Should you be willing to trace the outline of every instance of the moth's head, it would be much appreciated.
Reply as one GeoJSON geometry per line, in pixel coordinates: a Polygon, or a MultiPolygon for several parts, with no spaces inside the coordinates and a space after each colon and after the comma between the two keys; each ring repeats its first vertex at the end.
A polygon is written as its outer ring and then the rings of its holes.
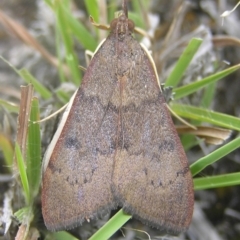
{"type": "Polygon", "coordinates": [[[110,26],[111,32],[121,34],[130,33],[128,32],[132,33],[134,29],[135,25],[133,21],[127,18],[125,14],[123,12],[119,17],[114,19],[111,23],[110,26]]]}

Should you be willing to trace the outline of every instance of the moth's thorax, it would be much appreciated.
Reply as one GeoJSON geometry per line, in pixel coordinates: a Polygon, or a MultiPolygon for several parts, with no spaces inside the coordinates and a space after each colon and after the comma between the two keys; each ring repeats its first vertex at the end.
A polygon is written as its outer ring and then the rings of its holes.
{"type": "Polygon", "coordinates": [[[135,26],[133,21],[129,19],[128,19],[124,14],[120,16],[112,21],[110,25],[111,31],[111,32],[119,34],[119,35],[129,33],[129,32],[132,33],[134,29],[135,26]]]}
{"type": "Polygon", "coordinates": [[[138,55],[138,51],[140,48],[137,51],[138,46],[135,45],[135,40],[134,40],[132,35],[134,27],[134,24],[131,19],[130,21],[125,15],[121,15],[121,16],[115,19],[111,22],[111,33],[110,38],[113,44],[112,46],[114,50],[113,49],[114,54],[113,61],[115,65],[115,72],[116,72],[118,76],[122,76],[126,75],[126,73],[130,71],[136,61],[141,60],[135,55],[138,55]]]}

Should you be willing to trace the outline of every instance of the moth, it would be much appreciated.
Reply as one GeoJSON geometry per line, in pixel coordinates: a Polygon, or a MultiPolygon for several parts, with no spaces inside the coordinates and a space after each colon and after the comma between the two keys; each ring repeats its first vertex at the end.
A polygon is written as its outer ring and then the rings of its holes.
{"type": "Polygon", "coordinates": [[[100,212],[108,212],[120,206],[126,212],[150,226],[176,233],[186,230],[191,222],[194,201],[193,184],[187,158],[170,115],[160,87],[153,59],[147,50],[133,38],[134,22],[128,19],[126,4],[123,0],[123,13],[111,22],[111,31],[108,37],[96,51],[85,73],[80,87],[70,101],[51,143],[48,148],[44,157],[42,188],[42,211],[45,224],[49,230],[60,230],[73,228],[87,219],[96,218],[100,212]]]}

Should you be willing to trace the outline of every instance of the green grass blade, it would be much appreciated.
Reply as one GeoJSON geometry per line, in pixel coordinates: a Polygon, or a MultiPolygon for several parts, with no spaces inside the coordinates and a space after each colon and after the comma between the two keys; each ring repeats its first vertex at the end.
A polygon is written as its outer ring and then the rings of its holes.
{"type": "Polygon", "coordinates": [[[14,215],[18,220],[19,222],[23,222],[25,217],[27,214],[29,210],[29,207],[24,207],[20,209],[15,212],[14,215]]]}
{"type": "Polygon", "coordinates": [[[178,88],[174,89],[174,94],[175,92],[174,99],[176,100],[180,98],[184,97],[193,93],[202,88],[207,86],[211,83],[213,83],[227,76],[240,68],[240,64],[234,66],[217,73],[209,76],[199,81],[196,81],[192,83],[188,84],[178,88]]]}
{"type": "Polygon", "coordinates": [[[194,185],[194,189],[197,190],[210,189],[212,188],[225,187],[237,185],[240,185],[240,172],[235,172],[237,173],[225,174],[216,176],[206,177],[197,178],[193,179],[194,185]]]}
{"type": "Polygon", "coordinates": [[[234,130],[240,131],[240,118],[235,117],[230,115],[220,113],[209,110],[188,105],[173,103],[172,101],[170,104],[171,109],[177,114],[182,117],[185,117],[191,119],[210,123],[219,126],[234,130]]]}
{"type": "Polygon", "coordinates": [[[29,226],[34,216],[33,214],[32,207],[33,206],[26,206],[28,207],[24,207],[15,212],[14,215],[19,221],[20,222],[24,224],[29,226]]]}
{"type": "Polygon", "coordinates": [[[61,240],[78,240],[78,239],[74,237],[74,236],[67,232],[63,231],[58,231],[60,232],[53,233],[50,235],[54,235],[49,238],[48,237],[44,240],[50,239],[49,240],[51,239],[52,240],[52,239],[61,240]]]}
{"type": "Polygon", "coordinates": [[[91,51],[94,51],[96,48],[98,44],[97,40],[96,40],[90,32],[79,22],[75,19],[74,18],[70,18],[69,21],[69,23],[72,29],[72,31],[74,31],[75,36],[85,49],[87,49],[91,51]]]}
{"type": "MultiPolygon", "coordinates": [[[[145,29],[146,27],[142,17],[140,17],[141,15],[140,16],[136,13],[132,12],[128,12],[129,18],[130,19],[135,23],[135,26],[140,28],[145,29]]],[[[137,38],[138,40],[139,35],[135,35],[137,38]]],[[[140,36],[140,40],[142,37],[143,36],[140,36]]]]}
{"type": "Polygon", "coordinates": [[[209,84],[208,84],[207,88],[204,89],[204,91],[200,104],[201,107],[205,108],[209,108],[211,105],[213,101],[216,89],[216,83],[211,83],[209,84]]]}
{"type": "Polygon", "coordinates": [[[181,142],[184,147],[185,151],[186,151],[199,144],[199,140],[196,138],[197,137],[191,134],[185,134],[181,136],[181,142]]]}
{"type": "MultiPolygon", "coordinates": [[[[86,0],[84,1],[86,6],[88,15],[92,17],[93,17],[94,21],[98,23],[102,20],[99,19],[103,19],[107,16],[101,16],[103,18],[100,18],[100,14],[101,14],[102,9],[100,9],[100,4],[101,4],[99,0],[86,0]]],[[[96,39],[99,39],[99,29],[95,27],[94,28],[96,35],[96,39]]],[[[105,8],[103,7],[105,6],[101,5],[102,8],[105,8]]],[[[85,48],[88,49],[90,48],[85,48]]],[[[94,49],[95,51],[95,48],[94,49]]]]}
{"type": "Polygon", "coordinates": [[[127,214],[121,209],[102,227],[88,240],[108,239],[125,224],[132,216],[127,214]]]}
{"type": "Polygon", "coordinates": [[[175,87],[178,84],[186,70],[195,54],[199,48],[202,42],[202,39],[194,38],[189,42],[189,43],[180,57],[175,66],[173,70],[165,82],[165,86],[171,86],[175,87]]]}
{"type": "Polygon", "coordinates": [[[0,55],[0,59],[1,59],[11,67],[19,76],[23,78],[24,81],[28,83],[32,83],[35,89],[44,99],[48,99],[52,96],[51,92],[46,89],[39,81],[30,74],[30,72],[25,69],[21,69],[19,70],[16,68],[8,61],[2,57],[0,55]]]}
{"type": "Polygon", "coordinates": [[[86,0],[84,1],[87,9],[88,14],[92,16],[94,20],[94,21],[99,22],[99,8],[97,0],[86,0]]]}
{"type": "Polygon", "coordinates": [[[18,71],[19,75],[25,80],[25,82],[33,84],[35,91],[36,91],[40,94],[42,98],[47,99],[51,98],[52,95],[50,91],[43,85],[34,77],[32,75],[29,71],[23,68],[18,71]]]}
{"type": "Polygon", "coordinates": [[[194,176],[200,172],[205,168],[213,163],[217,161],[231,152],[240,147],[240,137],[235,139],[230,142],[219,148],[213,152],[202,158],[201,158],[190,166],[191,172],[193,176],[194,176]]]}
{"type": "Polygon", "coordinates": [[[31,107],[30,120],[28,130],[28,134],[27,155],[27,175],[28,177],[31,197],[30,201],[33,200],[38,193],[39,191],[40,182],[41,168],[41,146],[40,129],[39,124],[34,122],[39,120],[39,107],[38,100],[37,98],[33,98],[31,107]]]}
{"type": "Polygon", "coordinates": [[[70,94],[68,93],[62,89],[58,89],[57,91],[56,89],[56,94],[58,98],[59,99],[65,104],[70,100],[71,96],[72,95],[68,95],[70,94]]]}
{"type": "Polygon", "coordinates": [[[28,179],[27,176],[26,169],[23,157],[19,146],[18,143],[16,143],[15,148],[15,154],[18,166],[20,177],[24,192],[25,196],[26,204],[29,205],[30,196],[29,185],[28,179]]]}
{"type": "MultiPolygon", "coordinates": [[[[83,24],[82,24],[73,17],[70,12],[66,11],[66,9],[60,9],[62,10],[62,14],[60,15],[64,14],[67,22],[69,26],[72,33],[74,33],[74,35],[82,45],[84,48],[89,50],[94,51],[98,44],[97,43],[97,42],[89,31],[89,30],[86,29],[83,24]]],[[[68,34],[70,33],[65,33],[68,34]]]]}
{"type": "Polygon", "coordinates": [[[64,4],[64,1],[58,1],[56,5],[57,26],[59,31],[60,31],[62,39],[64,44],[65,50],[65,56],[66,62],[70,70],[71,74],[71,78],[73,82],[77,85],[79,85],[80,81],[80,72],[78,68],[79,63],[74,50],[73,36],[73,32],[70,25],[69,20],[69,18],[73,18],[72,17],[69,13],[69,8],[67,4],[64,4]]]}

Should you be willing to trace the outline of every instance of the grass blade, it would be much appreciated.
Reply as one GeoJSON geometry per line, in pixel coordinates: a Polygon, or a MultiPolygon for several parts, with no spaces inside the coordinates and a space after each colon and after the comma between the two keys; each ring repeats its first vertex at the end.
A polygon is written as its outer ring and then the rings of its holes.
{"type": "Polygon", "coordinates": [[[195,54],[199,48],[202,42],[202,39],[194,38],[189,42],[189,43],[180,57],[173,70],[165,82],[165,86],[173,86],[173,87],[177,85],[181,79],[186,70],[195,54]]]}
{"type": "Polygon", "coordinates": [[[183,97],[187,96],[193,93],[202,88],[207,86],[211,83],[213,83],[227,76],[240,68],[240,64],[234,66],[217,73],[209,76],[199,81],[194,81],[196,82],[191,83],[175,89],[174,90],[175,93],[174,98],[176,100],[183,97]]]}
{"type": "Polygon", "coordinates": [[[18,143],[16,143],[15,148],[15,154],[18,166],[20,177],[23,188],[25,194],[26,204],[28,205],[30,201],[29,202],[30,198],[29,184],[27,176],[26,169],[23,157],[19,146],[18,143]]]}
{"type": "Polygon", "coordinates": [[[88,240],[108,239],[125,224],[132,216],[127,214],[121,209],[102,227],[88,240]]]}
{"type": "Polygon", "coordinates": [[[39,120],[39,109],[38,100],[37,98],[33,98],[31,107],[30,120],[28,130],[28,134],[27,155],[27,174],[30,186],[29,185],[31,197],[30,201],[33,200],[38,193],[39,192],[41,169],[41,146],[40,129],[39,124],[34,122],[39,120]]]}
{"type": "Polygon", "coordinates": [[[57,25],[59,31],[60,31],[62,39],[64,44],[65,50],[65,59],[71,73],[71,75],[73,82],[77,85],[79,85],[80,81],[80,72],[78,68],[79,63],[74,50],[73,35],[74,35],[70,25],[69,18],[73,18],[72,17],[69,13],[69,8],[68,4],[63,1],[59,1],[56,5],[56,9],[57,25]]]}
{"type": "Polygon", "coordinates": [[[191,119],[210,123],[219,126],[234,130],[240,131],[240,118],[239,118],[229,115],[216,112],[206,109],[188,105],[173,103],[172,101],[170,104],[172,110],[177,114],[182,117],[185,117],[191,119]]]}
{"type": "Polygon", "coordinates": [[[237,173],[225,174],[216,176],[197,178],[193,179],[194,183],[194,188],[195,190],[199,190],[215,188],[232,186],[236,185],[240,185],[240,172],[235,172],[237,173]]]}
{"type": "Polygon", "coordinates": [[[88,14],[92,16],[94,20],[94,21],[99,22],[99,10],[97,0],[86,0],[84,1],[87,9],[88,14]]]}
{"type": "Polygon", "coordinates": [[[2,99],[0,99],[0,105],[1,105],[6,109],[7,109],[8,112],[12,112],[17,113],[19,112],[19,106],[15,104],[2,99]]]}
{"type": "Polygon", "coordinates": [[[35,91],[36,91],[40,94],[42,98],[47,99],[51,98],[52,94],[47,88],[43,85],[34,77],[32,75],[29,71],[23,68],[18,71],[19,75],[28,83],[33,84],[35,91]]]}
{"type": "MultiPolygon", "coordinates": [[[[50,239],[64,240],[67,240],[65,239],[70,240],[78,240],[78,239],[74,237],[74,236],[67,232],[63,231],[60,231],[52,234],[53,236],[53,238],[50,239]]],[[[49,239],[51,238],[47,238],[47,239],[51,240],[49,239]]]]}
{"type": "Polygon", "coordinates": [[[190,166],[191,171],[193,176],[194,176],[208,166],[217,161],[231,152],[240,147],[240,138],[237,138],[235,139],[223,146],[213,152],[202,158],[201,158],[190,166]]]}

